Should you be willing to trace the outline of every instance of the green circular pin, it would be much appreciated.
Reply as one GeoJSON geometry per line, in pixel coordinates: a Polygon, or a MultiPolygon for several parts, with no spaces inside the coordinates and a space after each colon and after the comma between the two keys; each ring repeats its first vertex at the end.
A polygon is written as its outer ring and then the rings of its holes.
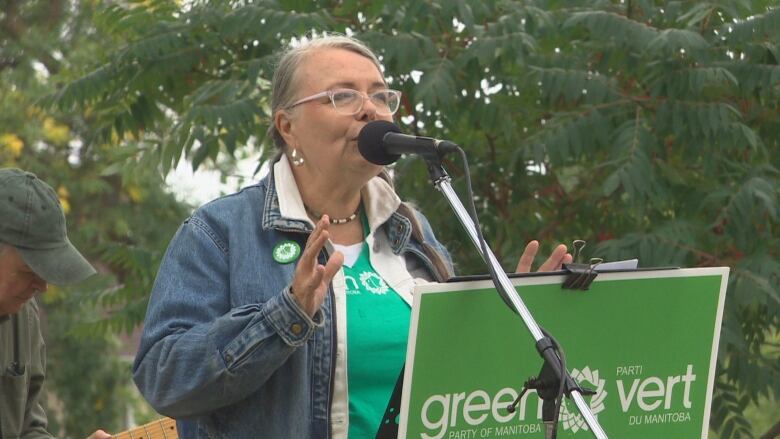
{"type": "Polygon", "coordinates": [[[273,257],[276,262],[283,264],[287,264],[296,260],[301,255],[301,246],[295,241],[286,240],[278,243],[273,250],[273,257]]]}

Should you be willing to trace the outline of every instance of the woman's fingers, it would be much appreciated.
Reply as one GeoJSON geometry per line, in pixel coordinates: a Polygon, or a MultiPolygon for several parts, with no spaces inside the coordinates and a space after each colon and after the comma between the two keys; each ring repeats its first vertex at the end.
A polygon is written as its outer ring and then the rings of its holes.
{"type": "Polygon", "coordinates": [[[325,265],[319,263],[318,257],[329,238],[328,228],[329,224],[327,216],[323,216],[317,223],[314,230],[307,240],[306,246],[299,261],[292,284],[292,292],[298,303],[309,315],[313,316],[321,306],[327,293],[330,282],[343,264],[343,254],[335,251],[328,259],[325,265]]]}
{"type": "Polygon", "coordinates": [[[317,222],[313,231],[308,238],[300,259],[298,266],[307,271],[314,269],[317,263],[317,259],[320,252],[329,238],[329,234],[328,230],[329,222],[326,215],[321,220],[317,222]]]}
{"type": "Polygon", "coordinates": [[[517,265],[516,272],[521,273],[525,273],[530,272],[532,264],[538,250],[539,246],[539,242],[535,240],[531,240],[526,246],[519,260],[517,265]]]}
{"type": "MultiPolygon", "coordinates": [[[[567,246],[563,244],[559,244],[553,251],[549,258],[538,268],[540,272],[557,270],[561,268],[562,263],[564,263],[564,259],[568,253],[567,252],[567,246]]],[[[569,254],[569,258],[571,257],[569,254]]]]}
{"type": "MultiPolygon", "coordinates": [[[[566,245],[559,244],[545,262],[539,267],[538,272],[561,270],[562,264],[567,264],[572,262],[572,255],[568,253],[566,245]]],[[[532,265],[539,248],[539,242],[535,240],[531,240],[526,246],[517,264],[516,272],[521,273],[526,273],[531,271],[532,265]]]]}
{"type": "Polygon", "coordinates": [[[291,287],[293,296],[304,311],[313,317],[324,299],[324,294],[319,292],[325,272],[325,267],[319,263],[318,258],[321,251],[329,237],[328,227],[330,222],[325,215],[315,225],[314,229],[308,238],[305,246],[297,265],[291,287]]]}
{"type": "Polygon", "coordinates": [[[312,274],[308,278],[306,282],[308,289],[313,291],[314,290],[321,286],[325,271],[325,266],[318,264],[312,274]]]}
{"type": "Polygon", "coordinates": [[[324,278],[323,280],[326,286],[327,286],[343,264],[344,260],[344,257],[342,253],[336,250],[329,258],[323,272],[324,278]]]}

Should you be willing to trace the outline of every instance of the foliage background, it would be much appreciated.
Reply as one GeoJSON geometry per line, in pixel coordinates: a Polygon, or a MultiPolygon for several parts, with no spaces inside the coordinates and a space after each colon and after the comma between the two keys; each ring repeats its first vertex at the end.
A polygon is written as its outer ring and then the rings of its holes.
{"type": "Polygon", "coordinates": [[[93,24],[94,2],[42,1],[25,2],[8,0],[0,8],[0,166],[14,166],[36,173],[58,192],[66,214],[70,238],[100,271],[100,275],[76,289],[51,288],[41,299],[45,315],[45,333],[48,349],[47,404],[52,432],[58,437],[83,438],[99,427],[116,432],[125,429],[128,414],[135,411],[137,421],[143,421],[145,407],[131,383],[129,359],[121,355],[120,335],[131,330],[143,319],[149,289],[165,246],[189,208],[180,204],[165,190],[161,176],[154,168],[138,163],[125,152],[118,139],[100,141],[94,135],[95,118],[88,112],[63,112],[42,106],[39,100],[57,90],[63,83],[78,78],[99,53],[108,52],[121,43],[110,35],[98,31],[93,24]],[[130,170],[114,164],[133,165],[130,170]]]}
{"type": "MultiPolygon", "coordinates": [[[[45,31],[47,5],[59,3],[64,17],[40,42],[36,31],[3,41],[0,132],[5,164],[19,163],[68,188],[74,210],[68,221],[79,224],[77,240],[98,263],[106,264],[107,282],[120,288],[83,291],[104,318],[71,331],[99,326],[106,335],[131,328],[139,322],[160,253],[186,210],[161,189],[161,177],[181,160],[230,174],[236,158],[258,149],[268,157],[274,152],[264,135],[268,122],[268,86],[277,50],[313,30],[354,34],[380,53],[389,82],[405,94],[399,120],[408,132],[455,140],[467,149],[482,223],[500,259],[514,262],[527,239],[538,238],[549,246],[559,241],[588,240],[585,257],[638,258],[643,266],[728,266],[732,269],[721,339],[711,425],[723,437],[773,437],[780,434],[778,394],[780,390],[778,222],[778,144],[780,137],[780,12],[771,1],[564,1],[390,0],[379,2],[359,0],[193,1],[146,0],[110,2],[6,2],[3,30],[12,22],[10,4],[45,31]],[[36,60],[49,74],[37,80],[36,60]],[[68,127],[59,143],[50,137],[68,127]]],[[[448,207],[438,197],[430,198],[426,172],[417,161],[403,160],[395,166],[400,194],[421,202],[438,235],[452,251],[463,274],[481,271],[477,258],[449,217],[448,207]]],[[[457,163],[449,163],[457,189],[463,189],[457,163]]]]}

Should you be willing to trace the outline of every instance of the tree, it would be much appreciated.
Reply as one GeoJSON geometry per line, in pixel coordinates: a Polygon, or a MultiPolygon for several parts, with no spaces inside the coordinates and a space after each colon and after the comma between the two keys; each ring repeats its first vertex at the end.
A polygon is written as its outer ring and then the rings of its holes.
{"type": "MultiPolygon", "coordinates": [[[[711,424],[726,437],[754,436],[741,410],[762,395],[777,397],[780,388],[778,352],[768,341],[778,333],[780,310],[777,221],[778,217],[778,86],[780,82],[780,9],[769,9],[770,2],[591,2],[588,6],[566,1],[340,1],[195,1],[180,9],[175,2],[160,0],[104,6],[98,15],[101,30],[129,42],[95,66],[89,73],[61,88],[52,100],[61,110],[91,109],[100,128],[97,140],[135,138],[148,147],[137,149],[136,160],[158,164],[163,174],[184,157],[197,167],[255,146],[272,155],[270,141],[264,137],[268,122],[268,86],[273,67],[273,54],[284,44],[313,30],[355,34],[377,50],[387,68],[389,82],[405,94],[399,119],[411,132],[456,140],[468,149],[483,228],[503,260],[514,260],[527,239],[540,238],[547,242],[584,238],[590,242],[585,255],[615,259],[638,256],[643,265],[732,266],[711,424]]],[[[427,202],[425,209],[439,235],[459,260],[461,272],[481,271],[475,252],[459,241],[460,227],[450,222],[444,201],[427,202]]],[[[423,199],[427,177],[420,164],[404,160],[396,166],[399,190],[408,197],[423,199]]]]}
{"type": "Polygon", "coordinates": [[[92,24],[93,2],[63,1],[5,1],[0,8],[0,160],[0,166],[20,167],[35,173],[55,188],[63,205],[71,239],[101,272],[98,278],[76,289],[51,288],[41,299],[45,313],[48,365],[46,388],[58,400],[49,411],[53,432],[59,437],[85,437],[99,427],[116,432],[124,429],[128,405],[134,404],[131,396],[130,367],[126,360],[120,360],[117,333],[134,329],[144,315],[150,289],[162,252],[188,209],[163,190],[163,180],[153,168],[145,172],[143,164],[127,162],[131,143],[127,138],[125,148],[94,140],[93,134],[95,119],[88,114],[60,112],[39,105],[41,98],[56,91],[57,83],[74,79],[91,57],[117,44],[109,35],[98,33],[92,24]]]}

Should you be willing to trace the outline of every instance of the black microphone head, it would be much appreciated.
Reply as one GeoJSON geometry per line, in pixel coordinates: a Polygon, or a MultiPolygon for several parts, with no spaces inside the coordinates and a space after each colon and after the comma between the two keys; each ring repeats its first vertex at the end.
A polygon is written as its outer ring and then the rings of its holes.
{"type": "Polygon", "coordinates": [[[386,151],[383,144],[383,139],[386,134],[390,132],[401,133],[400,128],[392,122],[380,120],[370,122],[363,127],[359,133],[358,138],[358,148],[361,155],[369,162],[380,165],[387,165],[395,162],[400,158],[400,154],[391,154],[386,151]]]}

